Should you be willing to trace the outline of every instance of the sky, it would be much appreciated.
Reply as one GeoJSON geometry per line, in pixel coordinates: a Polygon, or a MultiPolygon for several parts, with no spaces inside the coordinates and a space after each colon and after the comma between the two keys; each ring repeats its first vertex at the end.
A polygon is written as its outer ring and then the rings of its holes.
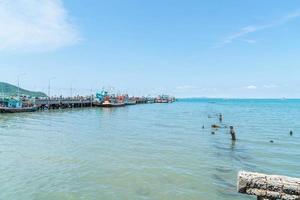
{"type": "Polygon", "coordinates": [[[156,95],[164,93],[180,97],[260,98],[300,98],[300,18],[300,0],[245,0],[241,1],[233,0],[150,0],[42,0],[0,0],[0,81],[16,84],[19,77],[21,87],[48,93],[49,81],[51,95],[88,95],[104,88],[113,88],[117,92],[125,92],[131,95],[156,95]]]}

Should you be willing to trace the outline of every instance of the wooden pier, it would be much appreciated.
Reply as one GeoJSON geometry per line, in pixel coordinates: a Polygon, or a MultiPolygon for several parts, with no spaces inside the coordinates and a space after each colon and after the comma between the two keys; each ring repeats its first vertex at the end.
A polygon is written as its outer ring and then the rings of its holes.
{"type": "MultiPolygon", "coordinates": [[[[96,96],[87,96],[65,97],[59,96],[61,97],[55,97],[47,98],[49,97],[39,98],[30,98],[22,97],[16,101],[22,102],[22,107],[27,109],[30,108],[35,108],[31,111],[41,110],[58,109],[75,108],[94,107],[103,107],[103,99],[100,99],[96,96]]],[[[156,98],[148,97],[129,97],[125,99],[126,96],[122,96],[121,95],[122,99],[117,99],[119,97],[113,96],[107,96],[112,99],[108,100],[115,103],[119,100],[119,103],[125,106],[130,105],[143,104],[162,103],[173,103],[175,100],[175,98],[165,99],[164,102],[159,101],[160,97],[156,98]]],[[[9,97],[0,99],[0,108],[8,110],[9,106],[7,105],[7,101],[14,100],[14,97],[9,97]]],[[[13,112],[22,111],[22,109],[11,109],[13,112]]],[[[116,107],[115,105],[110,107],[116,107]]],[[[13,108],[15,107],[10,107],[13,108]]]]}
{"type": "MultiPolygon", "coordinates": [[[[56,109],[75,108],[91,107],[95,107],[99,106],[99,102],[93,97],[77,97],[73,98],[49,98],[37,99],[35,100],[35,104],[40,110],[49,109],[56,109]]],[[[132,97],[131,100],[133,100],[138,104],[146,104],[150,102],[146,97],[132,97]]],[[[155,98],[153,98],[152,103],[159,103],[155,101],[155,98]]]]}
{"type": "Polygon", "coordinates": [[[94,101],[90,98],[91,99],[85,98],[52,98],[50,99],[36,99],[35,101],[35,105],[40,109],[56,109],[73,108],[92,107],[94,103],[94,101]]]}

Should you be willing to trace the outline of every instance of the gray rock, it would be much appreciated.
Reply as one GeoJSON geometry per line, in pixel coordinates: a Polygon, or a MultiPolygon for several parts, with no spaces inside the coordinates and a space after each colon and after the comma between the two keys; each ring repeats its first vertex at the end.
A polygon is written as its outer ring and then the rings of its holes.
{"type": "Polygon", "coordinates": [[[258,197],[258,199],[269,199],[274,200],[278,199],[287,200],[300,200],[300,178],[294,178],[283,176],[273,175],[269,175],[243,171],[238,172],[238,192],[250,195],[254,195],[258,197]]]}

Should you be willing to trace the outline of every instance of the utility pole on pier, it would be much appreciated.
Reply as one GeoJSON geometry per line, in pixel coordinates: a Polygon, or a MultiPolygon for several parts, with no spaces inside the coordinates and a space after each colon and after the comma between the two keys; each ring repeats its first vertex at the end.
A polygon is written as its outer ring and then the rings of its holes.
{"type": "Polygon", "coordinates": [[[91,107],[93,107],[93,91],[91,87],[91,107]]]}
{"type": "Polygon", "coordinates": [[[25,75],[25,73],[21,73],[23,74],[19,74],[17,77],[17,80],[18,84],[17,82],[18,86],[17,93],[18,99],[19,101],[20,97],[20,77],[25,75]]]}
{"type": "Polygon", "coordinates": [[[71,83],[70,93],[70,97],[73,98],[73,87],[71,83]]]}
{"type": "Polygon", "coordinates": [[[51,80],[54,80],[55,78],[56,77],[51,77],[53,78],[48,79],[48,110],[50,108],[50,104],[51,92],[51,80]]]}

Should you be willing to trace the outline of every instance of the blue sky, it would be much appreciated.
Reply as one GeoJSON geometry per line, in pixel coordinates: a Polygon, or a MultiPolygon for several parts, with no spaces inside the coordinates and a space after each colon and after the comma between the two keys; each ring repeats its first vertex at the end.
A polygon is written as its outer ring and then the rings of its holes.
{"type": "Polygon", "coordinates": [[[207,1],[189,0],[185,1],[167,0],[112,0],[108,1],[96,0],[40,0],[2,0],[0,4],[0,80],[15,84],[18,74],[24,74],[20,78],[22,87],[47,92],[48,79],[52,79],[51,84],[51,94],[70,95],[72,85],[74,94],[87,94],[103,87],[114,87],[118,91],[127,92],[133,95],[156,95],[160,93],[166,93],[181,97],[204,97],[275,98],[287,97],[294,98],[300,97],[300,18],[300,1],[249,0],[244,1],[214,0],[207,1]]]}

